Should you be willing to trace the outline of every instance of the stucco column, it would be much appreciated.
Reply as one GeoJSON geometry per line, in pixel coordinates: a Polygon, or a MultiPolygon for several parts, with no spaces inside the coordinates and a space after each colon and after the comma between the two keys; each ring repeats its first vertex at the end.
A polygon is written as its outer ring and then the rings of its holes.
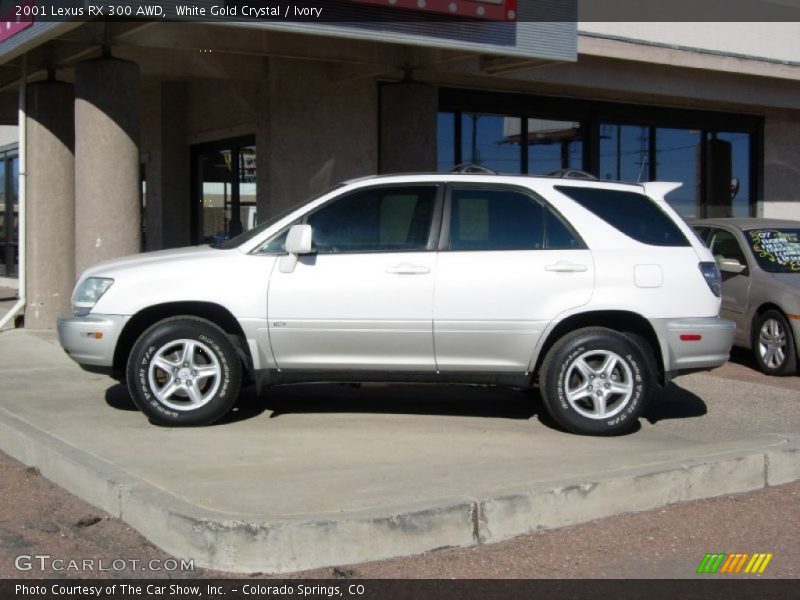
{"type": "Polygon", "coordinates": [[[69,312],[70,298],[75,276],[74,114],[74,89],[72,85],[55,81],[44,81],[28,85],[26,113],[27,141],[26,253],[27,301],[24,326],[35,329],[53,329],[58,314],[69,312]]]}
{"type": "Polygon", "coordinates": [[[76,68],[75,101],[75,197],[76,267],[79,272],[100,261],[138,252],[140,244],[139,97],[139,68],[135,63],[106,57],[79,63],[76,68]]]}
{"type": "Polygon", "coordinates": [[[436,172],[437,162],[437,129],[438,91],[433,85],[411,82],[382,85],[380,103],[380,173],[420,172],[436,172]]]}

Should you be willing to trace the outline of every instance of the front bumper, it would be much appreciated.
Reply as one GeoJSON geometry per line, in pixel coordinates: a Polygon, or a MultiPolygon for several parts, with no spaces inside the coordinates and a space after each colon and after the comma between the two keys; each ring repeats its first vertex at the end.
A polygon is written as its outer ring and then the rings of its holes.
{"type": "Polygon", "coordinates": [[[115,348],[120,334],[129,317],[116,315],[108,315],[90,314],[84,317],[60,316],[57,323],[58,334],[60,343],[70,357],[79,364],[83,366],[106,367],[112,368],[115,348]]]}
{"type": "Polygon", "coordinates": [[[735,334],[735,323],[716,317],[706,318],[656,319],[651,321],[661,342],[665,373],[716,368],[728,361],[735,334]]]}

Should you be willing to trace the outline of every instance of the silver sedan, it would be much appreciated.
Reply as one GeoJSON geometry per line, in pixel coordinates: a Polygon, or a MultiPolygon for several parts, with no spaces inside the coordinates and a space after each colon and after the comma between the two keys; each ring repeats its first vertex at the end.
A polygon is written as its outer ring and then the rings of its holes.
{"type": "Polygon", "coordinates": [[[712,251],[722,274],[722,297],[721,316],[735,322],[737,327],[734,345],[752,350],[757,365],[765,373],[773,375],[786,375],[797,373],[800,336],[800,221],[765,219],[716,218],[693,221],[691,225],[712,251]]]}

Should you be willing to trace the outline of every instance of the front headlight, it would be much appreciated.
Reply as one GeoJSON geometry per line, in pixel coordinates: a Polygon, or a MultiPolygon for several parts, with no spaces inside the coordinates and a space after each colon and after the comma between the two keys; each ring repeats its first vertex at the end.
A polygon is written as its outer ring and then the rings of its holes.
{"type": "Polygon", "coordinates": [[[89,277],[81,282],[76,288],[73,294],[72,300],[73,312],[75,316],[84,316],[89,313],[94,306],[110,287],[115,280],[109,278],[89,277]]]}

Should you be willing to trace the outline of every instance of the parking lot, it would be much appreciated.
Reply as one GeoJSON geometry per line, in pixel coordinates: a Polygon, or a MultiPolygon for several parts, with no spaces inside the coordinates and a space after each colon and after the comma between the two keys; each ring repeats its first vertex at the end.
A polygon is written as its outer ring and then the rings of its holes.
{"type": "Polygon", "coordinates": [[[67,358],[50,334],[13,331],[0,336],[2,449],[78,495],[129,523],[169,553],[202,557],[199,564],[229,570],[284,572],[329,564],[333,555],[343,564],[500,540],[523,533],[681,501],[744,491],[797,479],[800,387],[797,377],[768,381],[742,364],[732,363],[711,374],[697,374],[677,379],[649,409],[637,432],[621,438],[582,438],[559,431],[542,415],[536,393],[477,387],[361,386],[339,385],[286,387],[258,400],[248,389],[232,417],[213,427],[194,429],[168,429],[151,426],[132,405],[124,388],[103,377],[84,373],[67,358]]]}

